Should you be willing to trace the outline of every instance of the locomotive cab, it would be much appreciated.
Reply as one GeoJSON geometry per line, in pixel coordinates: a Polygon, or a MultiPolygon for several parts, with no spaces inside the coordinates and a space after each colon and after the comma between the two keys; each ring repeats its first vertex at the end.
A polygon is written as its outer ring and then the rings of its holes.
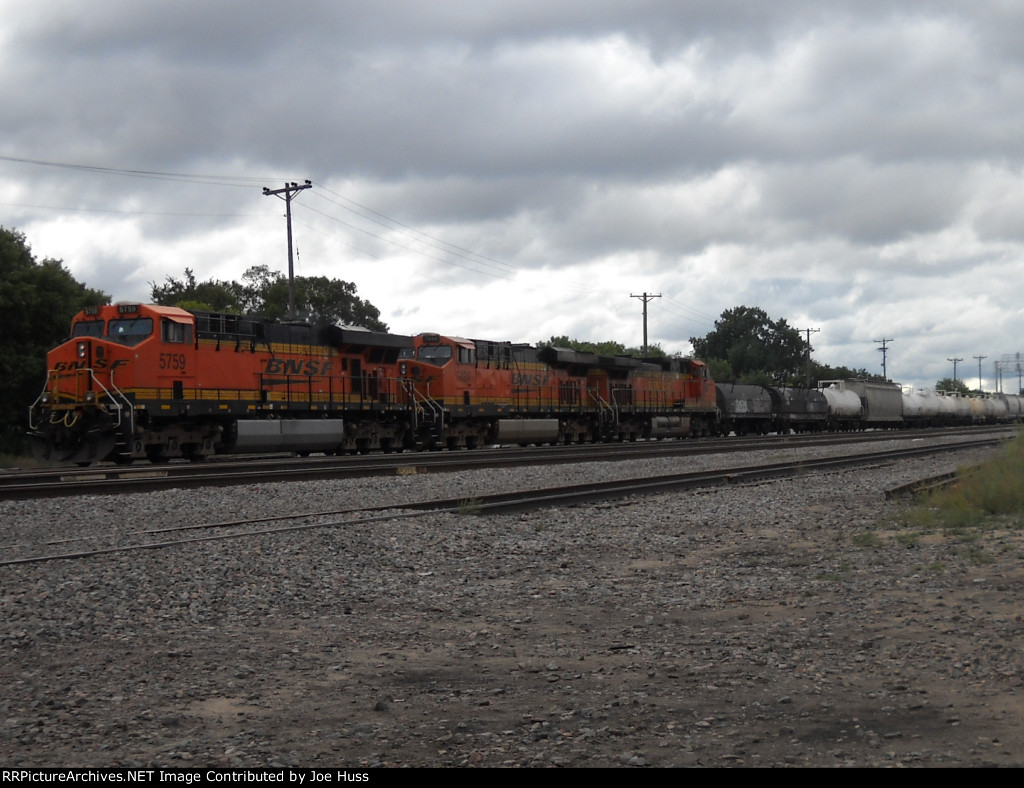
{"type": "Polygon", "coordinates": [[[30,431],[35,456],[43,460],[76,462],[84,464],[109,457],[128,459],[134,451],[132,440],[137,415],[136,382],[141,378],[156,379],[180,401],[194,369],[194,329],[192,315],[182,309],[122,304],[86,308],[73,319],[70,339],[50,352],[47,359],[48,374],[44,389],[30,409],[30,431]]]}

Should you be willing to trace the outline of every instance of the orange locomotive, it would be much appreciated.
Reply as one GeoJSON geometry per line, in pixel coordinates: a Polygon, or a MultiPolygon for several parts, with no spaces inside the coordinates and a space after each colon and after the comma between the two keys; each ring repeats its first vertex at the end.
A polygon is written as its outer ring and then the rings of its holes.
{"type": "Polygon", "coordinates": [[[651,362],[599,356],[568,350],[422,334],[414,338],[346,327],[280,323],[229,315],[131,303],[85,309],[73,319],[71,338],[48,354],[48,377],[43,391],[30,409],[30,432],[37,458],[86,464],[105,459],[126,463],[141,457],[159,463],[176,456],[199,460],[216,453],[288,450],[302,453],[475,447],[495,443],[562,443],[710,434],[717,414],[714,386],[703,363],[686,359],[651,362]]]}
{"type": "Polygon", "coordinates": [[[715,388],[702,361],[677,359],[648,362],[622,357],[609,357],[570,350],[422,334],[414,338],[414,352],[402,351],[412,359],[400,374],[413,380],[416,403],[423,408],[420,421],[436,426],[425,438],[429,446],[470,447],[491,443],[566,443],[713,434],[717,417],[715,388]]]}
{"type": "Polygon", "coordinates": [[[282,324],[222,314],[187,311],[171,307],[120,304],[86,309],[73,319],[71,339],[48,353],[48,378],[44,389],[30,409],[30,428],[36,457],[86,463],[106,459],[127,462],[144,456],[157,463],[178,455],[198,460],[216,452],[285,450],[302,451],[387,449],[404,445],[408,438],[409,386],[396,375],[398,352],[411,344],[411,338],[356,329],[282,324]]]}

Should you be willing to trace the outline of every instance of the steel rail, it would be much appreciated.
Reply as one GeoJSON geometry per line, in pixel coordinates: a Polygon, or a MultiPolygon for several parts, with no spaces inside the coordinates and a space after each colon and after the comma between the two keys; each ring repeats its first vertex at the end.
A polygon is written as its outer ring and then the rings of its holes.
{"type": "MultiPolygon", "coordinates": [[[[987,437],[961,443],[910,447],[841,457],[816,459],[810,464],[804,460],[644,478],[622,479],[608,482],[528,490],[466,498],[441,499],[338,510],[298,513],[246,520],[187,525],[136,532],[137,537],[203,530],[232,529],[256,524],[347,515],[351,518],[326,522],[301,522],[261,529],[213,533],[182,539],[167,539],[129,544],[119,544],[17,557],[0,561],[0,567],[60,560],[82,559],[117,553],[167,548],[214,541],[356,525],[422,516],[430,513],[447,512],[469,515],[503,514],[559,506],[573,506],[678,491],[759,482],[791,476],[832,472],[853,467],[867,467],[942,453],[993,446],[1006,440],[999,437],[987,437]]],[[[39,547],[51,547],[73,541],[89,541],[91,537],[47,542],[39,547]]],[[[31,545],[8,545],[6,549],[31,548],[31,545]]],[[[130,537],[134,534],[120,534],[118,538],[130,537]]]]}
{"type": "MultiPolygon", "coordinates": [[[[617,461],[816,446],[940,437],[966,434],[961,431],[881,431],[845,434],[782,436],[742,439],[684,440],[503,449],[480,449],[471,451],[413,452],[354,457],[322,457],[300,460],[280,458],[197,464],[150,465],[129,468],[111,465],[93,469],[63,469],[0,475],[0,501],[89,494],[114,494],[149,491],[174,487],[190,488],[387,475],[412,475],[508,466],[617,461]]],[[[1012,427],[996,427],[981,434],[1010,435],[1012,427]]]]}

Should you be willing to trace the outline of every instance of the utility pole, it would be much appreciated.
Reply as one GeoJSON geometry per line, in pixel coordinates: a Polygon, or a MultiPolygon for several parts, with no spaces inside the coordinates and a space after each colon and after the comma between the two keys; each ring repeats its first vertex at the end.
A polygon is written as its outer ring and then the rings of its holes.
{"type": "Polygon", "coordinates": [[[630,297],[641,299],[643,304],[643,354],[646,358],[648,354],[648,314],[647,303],[655,298],[660,298],[662,294],[649,294],[645,292],[641,295],[630,294],[630,297]]]}
{"type": "Polygon", "coordinates": [[[811,347],[810,338],[811,333],[817,333],[821,330],[817,328],[808,328],[806,329],[795,329],[799,332],[805,332],[807,336],[806,343],[806,369],[805,384],[807,388],[810,388],[810,351],[811,347]]]}
{"type": "Polygon", "coordinates": [[[892,338],[884,338],[880,340],[873,340],[876,344],[881,344],[881,348],[877,348],[882,354],[883,379],[888,381],[886,362],[887,356],[887,343],[894,341],[892,338]]]}
{"type": "Polygon", "coordinates": [[[289,320],[295,319],[294,297],[294,267],[291,212],[291,201],[294,194],[311,187],[311,181],[307,179],[302,185],[293,182],[287,183],[283,188],[272,190],[265,187],[263,191],[264,196],[280,196],[286,203],[286,219],[288,254],[288,316],[289,320]]]}
{"type": "Polygon", "coordinates": [[[956,383],[957,379],[957,364],[964,360],[961,358],[955,358],[947,358],[947,361],[953,362],[953,382],[956,383]]]}
{"type": "Polygon", "coordinates": [[[978,361],[978,387],[979,393],[982,389],[982,366],[981,362],[988,357],[980,354],[980,356],[975,356],[971,357],[978,361]]]}

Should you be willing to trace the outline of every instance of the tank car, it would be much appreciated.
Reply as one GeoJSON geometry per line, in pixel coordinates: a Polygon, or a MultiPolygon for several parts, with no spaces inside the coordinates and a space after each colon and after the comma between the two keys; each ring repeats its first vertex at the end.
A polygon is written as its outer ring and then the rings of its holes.
{"type": "Polygon", "coordinates": [[[818,383],[829,402],[831,426],[838,429],[897,428],[903,425],[903,396],[902,387],[889,383],[878,383],[857,379],[822,381],[818,383]]]}
{"type": "Polygon", "coordinates": [[[772,400],[772,410],[775,430],[782,435],[792,431],[796,433],[821,431],[827,424],[829,406],[824,394],[819,389],[798,387],[767,387],[772,400]]]}
{"type": "Polygon", "coordinates": [[[828,406],[827,426],[833,431],[857,429],[861,428],[863,408],[860,398],[857,393],[846,388],[844,380],[822,381],[818,384],[828,406]]]}
{"type": "Polygon", "coordinates": [[[383,449],[403,445],[408,431],[409,391],[395,368],[401,348],[411,345],[411,338],[334,326],[287,325],[229,315],[136,304],[119,304],[83,310],[73,320],[70,339],[47,354],[48,376],[43,390],[30,409],[30,431],[35,455],[42,459],[86,463],[104,459],[125,462],[144,457],[159,463],[178,456],[197,460],[219,452],[283,450],[328,451],[383,449]]]}
{"type": "Polygon", "coordinates": [[[769,390],[760,385],[731,383],[716,383],[716,400],[719,411],[719,430],[721,435],[726,436],[733,432],[737,436],[749,434],[766,434],[774,428],[773,399],[769,390]]]}
{"type": "Polygon", "coordinates": [[[939,426],[952,416],[953,410],[952,401],[928,391],[908,388],[902,392],[903,402],[903,418],[904,426],[911,427],[924,427],[939,426]]]}

